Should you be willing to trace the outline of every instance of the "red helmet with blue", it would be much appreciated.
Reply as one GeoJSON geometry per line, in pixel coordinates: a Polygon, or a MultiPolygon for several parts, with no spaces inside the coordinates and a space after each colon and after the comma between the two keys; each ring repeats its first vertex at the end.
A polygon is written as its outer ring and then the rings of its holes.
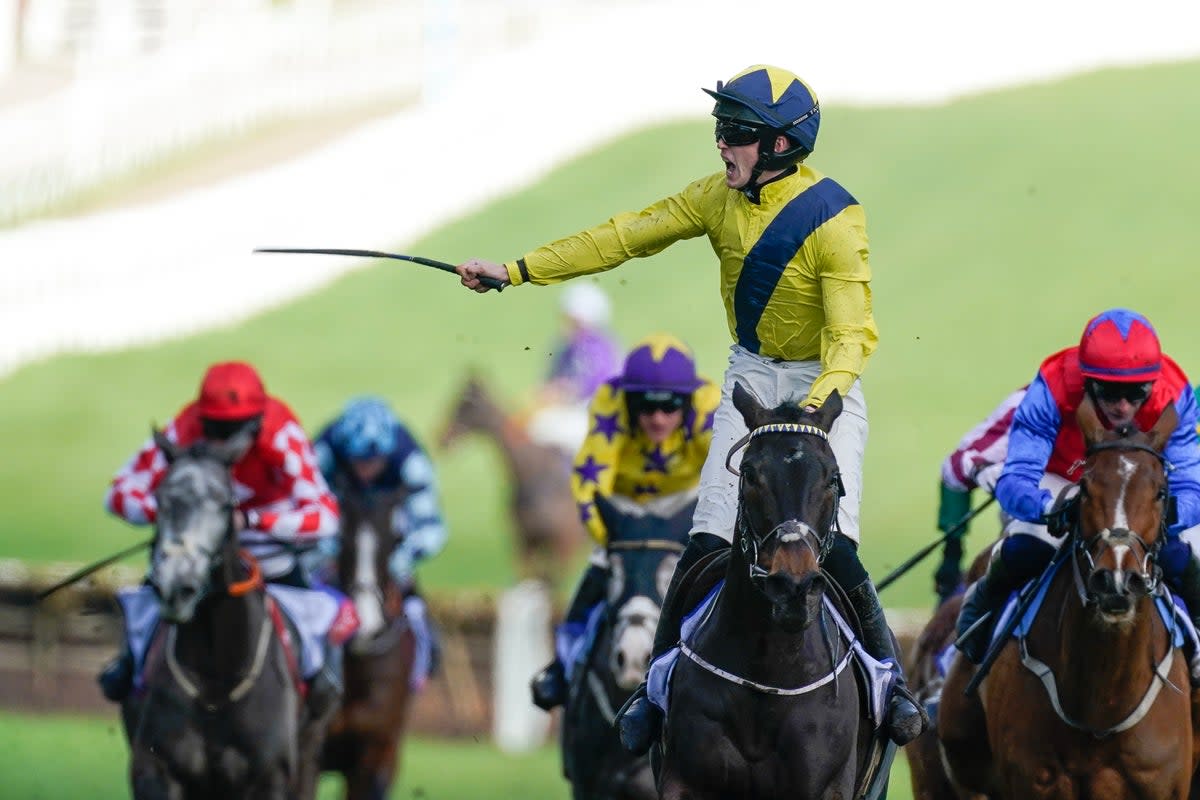
{"type": "Polygon", "coordinates": [[[814,92],[794,73],[774,66],[756,65],[743,70],[727,82],[718,82],[716,90],[703,89],[717,101],[712,112],[714,117],[763,127],[765,136],[760,140],[759,166],[767,171],[781,169],[804,160],[814,150],[820,123],[820,107],[814,92]],[[773,149],[775,137],[781,133],[794,145],[783,152],[775,153],[773,149]]]}
{"type": "Polygon", "coordinates": [[[203,378],[197,403],[198,414],[203,419],[219,421],[247,420],[265,413],[267,397],[262,380],[254,367],[247,363],[234,361],[214,364],[207,371],[203,378]]]}
{"type": "Polygon", "coordinates": [[[1081,372],[1084,377],[1105,382],[1138,383],[1152,382],[1158,378],[1162,365],[1162,352],[1158,337],[1152,325],[1144,316],[1128,309],[1117,308],[1102,312],[1088,322],[1083,332],[1078,350],[1081,372]]]}
{"type": "Polygon", "coordinates": [[[363,460],[393,455],[397,446],[396,430],[398,421],[388,404],[380,397],[364,396],[350,400],[330,430],[331,443],[340,456],[352,460],[363,460]]]}
{"type": "Polygon", "coordinates": [[[698,376],[690,348],[679,339],[668,334],[653,334],[637,343],[626,358],[622,374],[618,380],[619,387],[627,393],[666,392],[689,395],[704,383],[698,376]]]}

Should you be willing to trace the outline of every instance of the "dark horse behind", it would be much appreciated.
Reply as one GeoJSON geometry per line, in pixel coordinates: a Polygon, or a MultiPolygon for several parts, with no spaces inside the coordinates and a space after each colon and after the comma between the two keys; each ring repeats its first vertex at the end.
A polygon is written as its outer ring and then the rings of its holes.
{"type": "Polygon", "coordinates": [[[586,662],[575,665],[563,719],[562,738],[564,770],[577,800],[654,800],[658,795],[647,757],[632,756],[621,746],[613,722],[615,714],[645,677],[663,597],[687,539],[695,506],[694,495],[680,496],[673,509],[657,508],[651,511],[627,501],[610,500],[598,495],[594,501],[608,532],[607,546],[608,576],[606,600],[596,619],[593,642],[586,662]]]}
{"type": "Polygon", "coordinates": [[[138,800],[196,798],[310,798],[315,795],[315,759],[327,720],[308,720],[286,649],[282,646],[257,564],[239,552],[232,518],[236,502],[229,469],[250,441],[246,433],[220,444],[199,443],[183,451],[156,431],[155,440],[171,466],[157,489],[158,519],[148,581],[157,595],[161,624],[146,659],[145,686],[122,703],[122,716],[130,746],[132,795],[138,800]]]}
{"type": "Polygon", "coordinates": [[[737,525],[722,588],[699,627],[682,644],[674,669],[663,735],[659,789],[664,800],[702,800],[724,798],[853,798],[876,795],[886,784],[886,768],[895,749],[882,744],[868,715],[865,682],[852,655],[853,634],[836,624],[831,607],[850,620],[849,604],[840,600],[834,583],[821,569],[821,559],[832,544],[841,485],[838,467],[827,437],[843,404],[835,391],[817,412],[807,412],[792,403],[766,410],[752,394],[737,383],[732,399],[750,431],[741,463],[737,525]]]}
{"type": "Polygon", "coordinates": [[[1171,406],[1149,432],[1104,429],[1090,400],[1085,400],[1076,414],[1088,449],[1070,530],[1056,560],[1039,582],[1046,595],[1038,613],[1017,636],[992,645],[999,653],[977,692],[964,692],[977,670],[959,654],[947,673],[938,712],[937,734],[945,771],[923,770],[919,796],[930,798],[982,795],[992,798],[1089,798],[1093,800],[1174,800],[1187,797],[1198,754],[1187,660],[1172,640],[1180,622],[1155,607],[1165,590],[1157,560],[1165,539],[1168,491],[1167,467],[1162,452],[1178,421],[1171,406]]]}
{"type": "Polygon", "coordinates": [[[347,644],[344,664],[345,684],[342,705],[331,723],[322,756],[322,769],[340,772],[345,780],[345,796],[350,800],[381,800],[388,794],[399,765],[399,752],[412,696],[411,681],[417,643],[404,611],[405,589],[389,576],[388,558],[398,543],[392,519],[408,492],[403,488],[390,492],[366,494],[355,490],[341,491],[341,539],[337,567],[339,587],[353,598],[360,619],[359,631],[347,644]]]}

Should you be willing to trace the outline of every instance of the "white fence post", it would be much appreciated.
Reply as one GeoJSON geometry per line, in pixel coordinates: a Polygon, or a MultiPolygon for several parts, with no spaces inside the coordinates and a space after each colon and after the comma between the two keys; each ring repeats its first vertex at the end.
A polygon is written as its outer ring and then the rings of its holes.
{"type": "Polygon", "coordinates": [[[494,635],[493,728],[495,741],[501,750],[512,753],[529,751],[541,745],[549,731],[550,716],[536,708],[530,700],[529,679],[550,660],[552,650],[550,643],[551,601],[544,582],[528,580],[506,591],[499,597],[494,635]]]}

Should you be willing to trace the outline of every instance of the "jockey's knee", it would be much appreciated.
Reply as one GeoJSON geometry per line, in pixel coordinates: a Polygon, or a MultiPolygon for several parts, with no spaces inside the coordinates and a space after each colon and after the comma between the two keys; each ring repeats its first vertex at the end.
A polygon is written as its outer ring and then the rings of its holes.
{"type": "Polygon", "coordinates": [[[1056,549],[1048,543],[1032,535],[1018,533],[1010,535],[1003,541],[999,555],[1008,571],[1013,578],[1023,583],[1039,575],[1053,559],[1056,549]]]}
{"type": "Polygon", "coordinates": [[[869,576],[859,557],[856,544],[848,536],[838,533],[830,550],[822,562],[823,569],[829,573],[846,592],[850,592],[869,580],[869,576]]]}

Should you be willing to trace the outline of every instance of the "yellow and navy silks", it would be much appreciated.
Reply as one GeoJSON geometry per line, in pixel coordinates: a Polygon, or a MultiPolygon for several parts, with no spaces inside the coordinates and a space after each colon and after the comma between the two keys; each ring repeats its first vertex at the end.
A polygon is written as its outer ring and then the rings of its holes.
{"type": "Polygon", "coordinates": [[[707,379],[693,394],[691,408],[685,410],[683,424],[661,445],[653,445],[636,424],[631,427],[625,393],[617,387],[617,378],[603,383],[594,395],[589,408],[589,432],[575,459],[571,479],[571,487],[584,526],[600,546],[606,545],[607,531],[594,506],[593,498],[598,493],[604,496],[619,495],[640,503],[695,488],[712,439],[714,415],[720,400],[720,389],[707,379]]]}
{"type": "Polygon", "coordinates": [[[653,204],[639,213],[621,213],[602,225],[536,249],[518,261],[505,264],[511,282],[546,284],[610,269],[630,259],[654,255],[676,241],[707,235],[720,261],[720,282],[729,328],[736,342],[755,354],[790,361],[820,361],[822,370],[802,404],[819,405],[835,387],[843,396],[861,374],[879,339],[872,313],[867,237],[863,207],[839,184],[801,163],[796,170],[762,186],[759,204],[752,203],[742,192],[726,187],[723,172],[696,181],[677,194],[653,204]]]}

